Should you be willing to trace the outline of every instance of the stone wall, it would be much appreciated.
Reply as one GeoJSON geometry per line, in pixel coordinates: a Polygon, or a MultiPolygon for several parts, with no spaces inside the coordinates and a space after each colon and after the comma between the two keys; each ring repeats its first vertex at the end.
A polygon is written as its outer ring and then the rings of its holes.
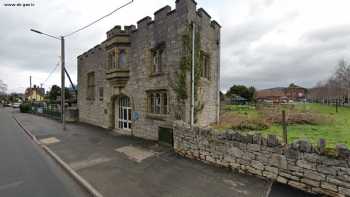
{"type": "Polygon", "coordinates": [[[195,128],[191,129],[186,125],[182,123],[176,123],[174,126],[174,148],[177,153],[188,158],[200,160],[204,162],[237,170],[241,173],[247,173],[270,179],[308,192],[333,196],[350,196],[350,151],[343,145],[338,145],[334,152],[325,149],[325,143],[322,139],[317,147],[313,146],[306,141],[301,140],[285,146],[281,143],[277,137],[272,135],[265,138],[260,135],[242,135],[235,131],[218,132],[209,128],[195,128]]]}
{"type": "Polygon", "coordinates": [[[102,87],[104,91],[108,90],[108,84],[105,78],[105,61],[107,58],[105,50],[102,46],[99,45],[91,49],[79,58],[78,59],[78,99],[79,117],[79,121],[92,124],[98,126],[105,128],[108,127],[105,102],[106,102],[105,98],[102,100],[99,99],[99,94],[98,89],[102,87]],[[87,74],[94,71],[95,75],[95,99],[91,100],[87,100],[87,74]]]}

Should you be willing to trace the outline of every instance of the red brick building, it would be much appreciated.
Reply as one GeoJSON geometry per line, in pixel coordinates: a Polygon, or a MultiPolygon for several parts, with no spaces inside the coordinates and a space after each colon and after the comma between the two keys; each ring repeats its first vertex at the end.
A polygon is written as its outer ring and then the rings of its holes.
{"type": "Polygon", "coordinates": [[[259,102],[263,102],[282,103],[286,103],[290,101],[302,101],[306,99],[307,89],[300,86],[298,86],[293,83],[286,88],[285,87],[281,87],[268,89],[257,91],[256,96],[256,100],[259,102]]]}
{"type": "Polygon", "coordinates": [[[286,89],[286,93],[285,93],[289,100],[298,101],[304,101],[302,100],[306,99],[307,89],[300,86],[298,86],[293,83],[294,84],[292,84],[286,89]]]}

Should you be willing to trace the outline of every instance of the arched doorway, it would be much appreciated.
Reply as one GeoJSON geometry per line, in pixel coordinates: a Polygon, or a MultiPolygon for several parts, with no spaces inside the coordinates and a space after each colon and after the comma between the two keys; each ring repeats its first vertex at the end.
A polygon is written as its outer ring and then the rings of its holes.
{"type": "Polygon", "coordinates": [[[132,126],[132,109],[129,97],[125,96],[119,96],[115,101],[115,127],[116,129],[131,130],[132,126]]]}

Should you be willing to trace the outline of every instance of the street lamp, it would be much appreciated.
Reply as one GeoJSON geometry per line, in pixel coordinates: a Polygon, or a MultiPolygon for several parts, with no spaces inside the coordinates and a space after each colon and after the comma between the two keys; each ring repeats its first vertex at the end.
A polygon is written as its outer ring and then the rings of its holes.
{"type": "Polygon", "coordinates": [[[63,130],[65,130],[65,114],[64,116],[65,108],[65,70],[65,41],[64,36],[57,37],[55,36],[50,35],[34,29],[30,29],[32,32],[44,35],[61,41],[61,117],[63,130]]]}

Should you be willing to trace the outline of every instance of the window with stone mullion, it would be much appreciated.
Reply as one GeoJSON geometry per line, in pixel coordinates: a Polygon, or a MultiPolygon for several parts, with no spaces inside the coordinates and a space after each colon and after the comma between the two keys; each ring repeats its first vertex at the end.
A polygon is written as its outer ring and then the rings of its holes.
{"type": "Polygon", "coordinates": [[[120,51],[119,49],[118,58],[118,67],[119,69],[124,68],[125,68],[125,67],[127,63],[126,55],[127,55],[126,51],[125,49],[121,49],[120,51]]]}
{"type": "Polygon", "coordinates": [[[162,52],[163,54],[162,50],[158,49],[154,51],[153,52],[153,64],[152,73],[156,74],[161,72],[162,56],[162,52]]]}

